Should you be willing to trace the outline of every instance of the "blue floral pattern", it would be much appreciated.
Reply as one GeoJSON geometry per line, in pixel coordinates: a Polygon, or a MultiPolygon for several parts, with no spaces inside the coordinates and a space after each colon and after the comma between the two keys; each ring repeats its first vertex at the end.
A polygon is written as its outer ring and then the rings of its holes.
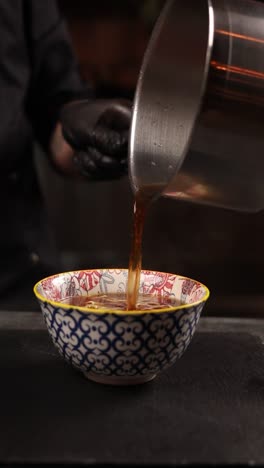
{"type": "Polygon", "coordinates": [[[185,351],[191,340],[200,316],[204,304],[166,313],[149,313],[138,315],[125,315],[109,314],[97,315],[93,313],[83,313],[73,309],[65,310],[59,307],[54,307],[45,301],[41,305],[46,325],[54,343],[63,357],[71,364],[83,371],[118,376],[129,376],[149,374],[154,374],[174,363],[185,351]]]}

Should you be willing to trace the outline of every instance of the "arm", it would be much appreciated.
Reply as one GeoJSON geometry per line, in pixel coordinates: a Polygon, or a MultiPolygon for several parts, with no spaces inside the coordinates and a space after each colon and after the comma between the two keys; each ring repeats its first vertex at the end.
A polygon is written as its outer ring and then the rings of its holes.
{"type": "Polygon", "coordinates": [[[59,121],[60,110],[65,104],[77,98],[83,97],[92,99],[93,93],[91,89],[82,82],[78,70],[78,66],[66,26],[59,12],[55,0],[25,0],[25,26],[28,49],[28,58],[31,64],[31,77],[26,105],[26,109],[34,131],[34,135],[51,158],[51,162],[64,172],[72,172],[73,166],[72,161],[73,151],[63,138],[59,121]]]}
{"type": "Polygon", "coordinates": [[[52,162],[58,170],[66,175],[77,176],[79,175],[76,166],[74,162],[74,156],[75,152],[73,148],[69,145],[63,136],[61,123],[57,123],[53,132],[50,140],[49,151],[52,162]]]}
{"type": "Polygon", "coordinates": [[[80,173],[86,177],[98,180],[120,177],[126,170],[128,133],[131,116],[131,104],[123,101],[95,99],[91,90],[83,86],[79,75],[75,58],[67,31],[58,11],[55,2],[51,0],[28,0],[30,8],[29,13],[31,27],[29,37],[31,42],[32,78],[31,94],[28,107],[30,116],[37,138],[50,154],[52,163],[62,171],[69,174],[80,173]]]}

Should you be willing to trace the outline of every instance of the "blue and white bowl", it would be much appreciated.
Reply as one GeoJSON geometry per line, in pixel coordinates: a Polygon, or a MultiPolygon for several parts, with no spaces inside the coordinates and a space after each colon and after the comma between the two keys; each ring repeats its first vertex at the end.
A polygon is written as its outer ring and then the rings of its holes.
{"type": "Polygon", "coordinates": [[[164,369],[172,365],[186,350],[193,336],[205,303],[209,296],[209,289],[197,281],[174,274],[151,271],[141,271],[140,292],[178,299],[184,304],[172,308],[143,311],[117,311],[102,309],[92,309],[60,303],[68,297],[79,295],[84,296],[108,292],[113,293],[126,291],[128,270],[96,269],[63,273],[43,279],[35,285],[34,292],[40,304],[45,322],[54,344],[66,361],[83,372],[86,377],[99,383],[123,385],[144,383],[151,380],[164,369]]]}

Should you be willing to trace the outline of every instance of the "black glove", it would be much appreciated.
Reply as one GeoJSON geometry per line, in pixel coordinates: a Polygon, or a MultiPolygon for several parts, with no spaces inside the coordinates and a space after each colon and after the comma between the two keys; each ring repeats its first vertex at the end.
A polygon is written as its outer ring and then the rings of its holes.
{"type": "Polygon", "coordinates": [[[127,172],[128,137],[131,119],[131,102],[124,100],[104,100],[97,99],[93,100],[84,100],[74,101],[64,106],[61,113],[61,119],[63,136],[76,152],[74,157],[74,161],[78,169],[81,174],[92,179],[101,180],[105,180],[119,178],[127,172]]]}

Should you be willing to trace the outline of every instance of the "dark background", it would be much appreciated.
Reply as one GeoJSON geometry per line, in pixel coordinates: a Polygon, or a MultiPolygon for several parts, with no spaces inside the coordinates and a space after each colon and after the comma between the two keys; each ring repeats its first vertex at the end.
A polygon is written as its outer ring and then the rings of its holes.
{"type": "MultiPolygon", "coordinates": [[[[143,267],[173,272],[194,277],[205,283],[212,291],[207,310],[209,314],[221,315],[264,316],[264,301],[262,279],[264,263],[263,243],[264,213],[246,214],[235,213],[216,208],[198,206],[162,198],[152,205],[145,227],[143,254],[143,267]]],[[[52,223],[61,253],[65,269],[100,267],[106,266],[127,267],[130,242],[133,200],[128,179],[112,183],[81,184],[64,179],[51,171],[42,157],[40,161],[39,171],[52,223]]],[[[114,96],[133,97],[142,58],[154,23],[163,2],[158,0],[95,1],[79,0],[60,0],[59,5],[68,23],[75,50],[79,60],[81,73],[84,79],[93,83],[98,96],[114,96]]]]}

